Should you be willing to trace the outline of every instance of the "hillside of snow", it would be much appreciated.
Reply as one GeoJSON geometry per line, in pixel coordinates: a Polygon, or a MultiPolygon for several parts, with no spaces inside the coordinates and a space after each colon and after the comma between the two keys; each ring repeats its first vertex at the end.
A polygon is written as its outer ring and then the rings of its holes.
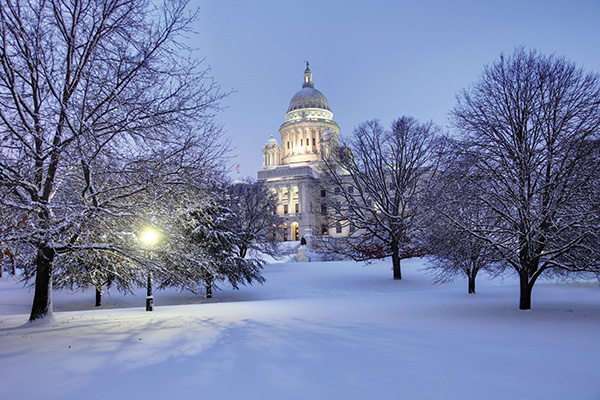
{"type": "Polygon", "coordinates": [[[26,323],[34,294],[7,275],[0,279],[0,399],[278,399],[375,399],[600,400],[600,286],[597,281],[538,282],[533,292],[533,310],[518,311],[518,281],[510,277],[491,279],[484,274],[477,278],[477,295],[467,295],[467,283],[462,277],[451,283],[436,286],[420,260],[403,260],[403,281],[393,281],[389,260],[367,265],[351,262],[273,263],[265,267],[266,284],[216,292],[210,301],[185,292],[155,291],[155,311],[145,312],[145,292],[124,296],[115,292],[104,297],[101,309],[94,308],[94,293],[58,292],[54,294],[55,323],[47,325],[26,323]]]}

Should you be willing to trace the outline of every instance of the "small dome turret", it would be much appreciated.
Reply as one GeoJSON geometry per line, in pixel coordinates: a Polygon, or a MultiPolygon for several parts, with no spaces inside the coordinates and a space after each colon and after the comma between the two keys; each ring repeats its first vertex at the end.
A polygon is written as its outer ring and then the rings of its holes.
{"type": "Polygon", "coordinates": [[[266,142],[264,147],[273,147],[278,146],[278,143],[276,139],[271,135],[270,139],[266,142]]]}

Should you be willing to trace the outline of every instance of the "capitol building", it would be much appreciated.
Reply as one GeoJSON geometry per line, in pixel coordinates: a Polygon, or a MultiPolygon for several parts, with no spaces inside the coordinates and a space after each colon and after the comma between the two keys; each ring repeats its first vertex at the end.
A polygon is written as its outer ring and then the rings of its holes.
{"type": "Polygon", "coordinates": [[[291,97],[284,122],[279,129],[280,141],[271,136],[262,149],[263,159],[263,167],[258,173],[258,181],[262,181],[277,198],[277,212],[285,221],[278,232],[281,241],[296,241],[305,236],[331,234],[330,229],[325,218],[326,210],[326,191],[319,186],[319,164],[322,158],[327,156],[331,150],[337,148],[340,128],[333,119],[333,115],[326,97],[314,87],[311,71],[307,62],[303,77],[302,88],[291,97]]]}

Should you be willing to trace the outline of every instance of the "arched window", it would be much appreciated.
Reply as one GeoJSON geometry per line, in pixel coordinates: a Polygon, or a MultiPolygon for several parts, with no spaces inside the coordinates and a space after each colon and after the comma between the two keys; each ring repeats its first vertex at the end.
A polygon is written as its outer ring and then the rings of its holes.
{"type": "Polygon", "coordinates": [[[294,241],[298,241],[299,239],[299,226],[297,222],[293,222],[291,226],[291,240],[294,241]]]}

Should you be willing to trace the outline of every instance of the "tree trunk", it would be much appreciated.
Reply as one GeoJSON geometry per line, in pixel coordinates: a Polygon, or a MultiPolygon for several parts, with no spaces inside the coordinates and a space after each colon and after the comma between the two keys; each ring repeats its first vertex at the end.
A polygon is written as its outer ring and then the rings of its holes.
{"type": "Polygon", "coordinates": [[[531,298],[533,283],[530,284],[528,274],[526,270],[519,271],[520,281],[520,298],[519,309],[523,310],[527,310],[531,309],[531,298]]]}
{"type": "Polygon", "coordinates": [[[476,272],[472,272],[467,274],[468,278],[468,293],[471,294],[475,294],[475,288],[476,272]]]}
{"type": "Polygon", "coordinates": [[[43,246],[38,249],[36,264],[36,269],[35,288],[32,308],[29,320],[31,322],[38,319],[49,318],[53,318],[52,305],[52,267],[53,259],[55,254],[53,249],[47,246],[43,246]]]}
{"type": "Polygon", "coordinates": [[[150,271],[148,273],[147,282],[147,286],[146,307],[146,311],[153,311],[154,301],[152,293],[152,272],[150,271]]]}
{"type": "Polygon", "coordinates": [[[392,243],[391,246],[392,253],[393,273],[393,279],[396,280],[400,280],[402,279],[401,268],[401,259],[399,253],[399,247],[397,243],[392,243]]]}
{"type": "Polygon", "coordinates": [[[102,294],[100,288],[96,287],[95,305],[96,307],[100,307],[101,306],[101,302],[102,294]]]}

